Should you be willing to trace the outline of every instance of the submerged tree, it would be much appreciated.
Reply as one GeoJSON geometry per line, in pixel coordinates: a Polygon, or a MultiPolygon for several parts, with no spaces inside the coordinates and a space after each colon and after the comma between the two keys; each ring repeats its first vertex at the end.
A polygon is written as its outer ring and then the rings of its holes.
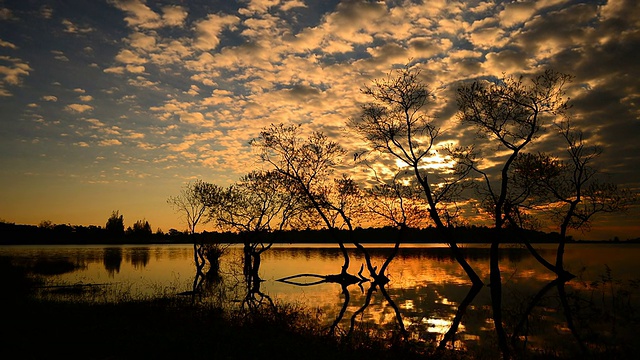
{"type": "Polygon", "coordinates": [[[483,186],[478,187],[484,207],[493,219],[496,234],[491,243],[490,254],[490,280],[494,321],[501,349],[505,358],[509,358],[509,351],[502,323],[501,306],[502,287],[499,263],[499,249],[502,234],[501,230],[506,226],[514,208],[513,199],[509,197],[511,184],[509,174],[511,166],[524,148],[540,135],[549,120],[562,115],[568,107],[564,94],[564,86],[570,79],[569,75],[547,70],[543,74],[535,76],[526,83],[523,77],[505,77],[494,82],[476,81],[468,85],[463,85],[458,89],[457,98],[460,120],[477,128],[479,137],[490,140],[486,147],[499,154],[506,154],[498,159],[497,174],[492,173],[489,169],[481,168],[482,164],[473,161],[469,164],[484,179],[483,186]]]}
{"type": "MultiPolygon", "coordinates": [[[[282,175],[289,187],[289,191],[297,196],[304,204],[305,209],[310,210],[305,214],[319,219],[321,224],[335,234],[335,230],[342,228],[353,229],[352,221],[354,201],[348,201],[349,197],[354,197],[358,191],[357,185],[348,177],[335,177],[334,173],[337,166],[341,161],[346,152],[338,143],[330,140],[322,132],[314,132],[305,139],[300,133],[300,126],[278,124],[266,128],[260,133],[260,137],[252,140],[251,144],[258,150],[261,160],[273,167],[276,172],[282,175]]],[[[349,264],[349,259],[347,251],[342,240],[338,238],[338,243],[345,260],[341,273],[346,274],[349,264]]]]}
{"type": "MultiPolygon", "coordinates": [[[[177,212],[182,216],[188,228],[189,234],[193,236],[196,232],[196,226],[202,222],[206,223],[209,219],[204,216],[208,208],[218,203],[222,189],[217,185],[208,183],[201,180],[197,180],[187,184],[183,187],[178,195],[169,197],[167,203],[177,212]]],[[[214,258],[213,255],[218,248],[212,248],[212,245],[199,242],[194,236],[194,260],[197,271],[196,279],[200,275],[205,276],[202,272],[208,258],[216,259],[211,264],[217,266],[217,260],[221,253],[217,251],[218,256],[214,258]]]]}
{"type": "MultiPolygon", "coordinates": [[[[236,232],[241,235],[244,246],[244,273],[249,284],[253,284],[261,281],[258,275],[261,254],[273,245],[273,231],[280,231],[290,228],[290,224],[295,221],[301,210],[301,204],[296,198],[296,194],[289,192],[285,185],[286,183],[281,174],[273,171],[254,171],[242,177],[238,182],[221,191],[217,201],[209,206],[207,215],[208,219],[213,220],[220,229],[236,232]]],[[[256,285],[249,285],[248,288],[255,288],[256,285]]]]}
{"type": "MultiPolygon", "coordinates": [[[[566,276],[563,261],[568,229],[587,229],[596,214],[623,211],[637,200],[637,195],[628,189],[621,189],[615,184],[603,180],[600,171],[594,167],[594,161],[602,154],[602,148],[596,145],[587,146],[581,131],[573,129],[572,123],[567,119],[557,124],[558,133],[566,144],[565,156],[561,158],[547,153],[521,154],[514,163],[512,177],[516,189],[520,189],[520,193],[526,193],[527,202],[523,204],[525,211],[538,215],[548,213],[559,229],[560,237],[553,269],[559,276],[566,276]]],[[[517,214],[521,211],[513,210],[517,214]]]]}
{"type": "MultiPolygon", "coordinates": [[[[384,156],[402,163],[404,167],[388,185],[393,190],[399,173],[412,172],[412,177],[405,180],[417,182],[424,200],[429,217],[449,244],[456,259],[474,284],[482,285],[482,281],[466,260],[448,228],[452,221],[451,209],[456,209],[455,200],[461,189],[470,168],[456,159],[468,156],[468,150],[461,148],[436,148],[436,141],[440,134],[440,130],[426,113],[428,104],[433,95],[426,85],[418,78],[421,72],[405,67],[389,74],[387,78],[374,81],[372,86],[365,87],[360,91],[371,98],[371,102],[364,105],[360,117],[350,120],[349,125],[366,140],[371,149],[384,156]],[[450,165],[434,164],[434,160],[438,155],[438,150],[445,152],[450,165]]],[[[406,198],[406,194],[396,193],[406,198]]]]}

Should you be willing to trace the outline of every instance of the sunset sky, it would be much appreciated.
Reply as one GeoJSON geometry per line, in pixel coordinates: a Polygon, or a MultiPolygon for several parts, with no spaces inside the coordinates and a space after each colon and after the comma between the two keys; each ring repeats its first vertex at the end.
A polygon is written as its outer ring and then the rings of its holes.
{"type": "MultiPolygon", "coordinates": [[[[445,130],[442,138],[470,144],[476,133],[456,121],[455,89],[462,81],[513,74],[526,74],[550,68],[575,76],[566,94],[571,97],[572,113],[588,141],[605,149],[597,164],[614,183],[640,190],[640,4],[635,0],[453,1],[449,0],[407,1],[256,0],[235,1],[53,0],[0,0],[0,219],[21,224],[37,224],[45,219],[57,223],[103,226],[113,210],[120,210],[127,226],[144,217],[154,229],[186,228],[165,201],[187,182],[199,179],[226,186],[260,164],[247,142],[271,123],[296,123],[331,135],[353,154],[362,144],[344,129],[346,120],[357,115],[363,98],[358,89],[409,61],[419,68],[436,97],[432,113],[445,130]]],[[[636,207],[627,213],[594,225],[591,234],[577,235],[583,238],[640,238],[639,212],[636,207]]],[[[531,149],[550,150],[543,136],[531,149]]]]}

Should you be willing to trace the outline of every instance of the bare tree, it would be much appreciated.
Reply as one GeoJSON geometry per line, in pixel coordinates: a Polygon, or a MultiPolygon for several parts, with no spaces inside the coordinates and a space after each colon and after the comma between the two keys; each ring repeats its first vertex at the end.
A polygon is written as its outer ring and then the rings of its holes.
{"type": "MultiPolygon", "coordinates": [[[[337,143],[328,139],[323,133],[315,131],[307,139],[300,135],[300,126],[278,124],[266,128],[260,133],[260,137],[252,140],[251,144],[258,150],[261,160],[270,165],[287,180],[291,192],[300,195],[299,199],[303,199],[306,208],[312,210],[326,228],[333,232],[342,227],[353,229],[350,211],[352,202],[346,201],[349,196],[353,196],[357,190],[356,184],[350,179],[346,177],[334,177],[335,168],[341,161],[346,151],[337,143]]],[[[342,240],[337,240],[345,261],[341,272],[346,275],[349,264],[349,256],[342,240]]]]}
{"type": "Polygon", "coordinates": [[[628,189],[621,189],[615,184],[603,180],[600,171],[594,167],[594,161],[602,154],[602,148],[596,145],[587,147],[581,131],[573,129],[573,125],[568,118],[557,124],[558,132],[566,144],[565,160],[546,153],[528,154],[521,154],[514,163],[513,174],[514,183],[521,193],[527,193],[526,210],[535,213],[550,213],[552,220],[559,224],[560,242],[557,249],[555,265],[553,269],[559,276],[566,276],[563,261],[568,229],[587,229],[596,214],[623,211],[630,205],[637,201],[637,195],[628,189]]]}
{"type": "Polygon", "coordinates": [[[365,87],[360,91],[371,98],[371,102],[363,105],[360,117],[350,120],[348,125],[364,138],[372,149],[383,156],[389,156],[394,160],[398,160],[411,171],[421,190],[429,216],[449,244],[456,259],[474,284],[482,285],[482,281],[466,260],[449,229],[447,217],[449,206],[455,207],[455,199],[461,188],[470,168],[463,162],[456,162],[456,158],[468,157],[468,150],[460,148],[447,148],[437,149],[435,145],[440,132],[426,112],[429,102],[433,95],[426,85],[418,78],[421,72],[405,67],[389,74],[385,79],[373,81],[373,85],[365,87]],[[449,160],[456,163],[450,167],[439,169],[431,163],[438,150],[447,152],[449,160]]]}
{"type": "Polygon", "coordinates": [[[525,82],[523,77],[504,77],[496,82],[476,81],[468,85],[463,85],[458,89],[457,96],[460,120],[476,127],[479,135],[495,144],[499,153],[506,153],[498,165],[498,175],[493,174],[487,169],[481,169],[476,161],[469,164],[484,178],[484,186],[479,187],[480,193],[493,219],[496,234],[491,243],[490,258],[490,279],[494,322],[499,340],[500,347],[505,358],[510,356],[502,321],[501,306],[502,286],[499,265],[499,248],[501,241],[502,229],[508,221],[512,206],[508,198],[510,185],[509,170],[519,153],[529,144],[540,135],[546,122],[551,118],[562,115],[568,107],[564,94],[564,86],[570,79],[569,75],[547,70],[543,74],[536,76],[525,82]]]}
{"type": "MultiPolygon", "coordinates": [[[[167,203],[177,212],[182,216],[188,228],[189,233],[193,236],[196,232],[196,226],[200,223],[205,223],[210,220],[205,216],[207,209],[219,203],[222,189],[219,186],[205,182],[201,180],[185,184],[178,195],[169,197],[167,203]]],[[[201,272],[206,263],[207,254],[210,250],[206,244],[194,240],[194,259],[198,275],[201,272]]]]}
{"type": "Polygon", "coordinates": [[[222,189],[216,185],[205,182],[201,180],[197,180],[194,182],[190,182],[183,187],[178,195],[169,197],[167,203],[177,212],[181,215],[186,223],[190,234],[196,233],[196,226],[200,223],[205,223],[210,220],[205,216],[208,208],[212,206],[217,200],[222,189]]]}
{"type": "Polygon", "coordinates": [[[418,228],[426,225],[425,219],[429,217],[428,212],[425,207],[421,197],[421,189],[413,184],[404,182],[403,175],[404,171],[398,171],[394,177],[386,181],[375,176],[376,184],[366,189],[365,192],[370,200],[366,202],[368,213],[372,215],[370,222],[383,223],[403,229],[411,228],[418,228]]]}
{"type": "Polygon", "coordinates": [[[209,207],[208,219],[214,220],[219,227],[233,231],[250,233],[257,232],[268,232],[276,230],[284,230],[299,209],[299,205],[295,200],[295,195],[285,191],[282,187],[282,176],[276,172],[262,172],[254,171],[241,178],[238,182],[223,190],[219,205],[209,207]]]}

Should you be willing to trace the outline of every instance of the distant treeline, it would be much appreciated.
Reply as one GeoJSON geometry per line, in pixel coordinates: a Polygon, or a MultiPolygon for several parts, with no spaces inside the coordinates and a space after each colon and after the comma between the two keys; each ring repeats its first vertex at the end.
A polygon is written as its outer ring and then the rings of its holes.
{"type": "MultiPolygon", "coordinates": [[[[187,233],[172,229],[165,233],[160,231],[153,233],[127,232],[123,234],[114,234],[99,226],[68,225],[64,224],[46,226],[24,225],[0,222],[0,244],[115,244],[188,243],[241,243],[245,242],[286,243],[334,243],[339,240],[345,243],[357,242],[366,243],[391,243],[399,240],[404,243],[440,243],[444,242],[436,228],[408,229],[402,232],[396,228],[391,227],[377,228],[357,228],[352,232],[339,230],[332,233],[326,230],[295,230],[256,234],[221,232],[202,232],[191,235],[187,233]]],[[[560,239],[559,234],[519,229],[511,231],[507,230],[502,234],[505,242],[555,243],[560,239]]],[[[454,235],[461,243],[490,243],[495,235],[491,228],[478,226],[452,228],[454,235]]]]}

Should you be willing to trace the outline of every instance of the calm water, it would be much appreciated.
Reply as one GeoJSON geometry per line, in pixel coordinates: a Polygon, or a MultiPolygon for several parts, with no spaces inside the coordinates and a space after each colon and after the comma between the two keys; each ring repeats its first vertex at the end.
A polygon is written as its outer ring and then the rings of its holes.
{"type": "MultiPolygon", "coordinates": [[[[405,244],[389,265],[386,274],[391,281],[382,289],[372,289],[369,281],[345,287],[331,282],[310,283],[322,281],[322,276],[339,273],[344,260],[335,245],[276,245],[262,254],[259,275],[263,281],[251,288],[243,280],[241,247],[230,247],[222,258],[220,270],[217,275],[206,279],[203,286],[210,300],[226,304],[266,301],[297,303],[319,311],[319,318],[338,332],[347,333],[353,324],[390,332],[404,327],[412,338],[438,342],[450,327],[462,301],[469,291],[470,285],[462,269],[451,257],[445,245],[414,246],[405,244]],[[293,279],[299,285],[277,281],[298,274],[309,274],[293,279]]],[[[504,295],[503,312],[507,330],[519,329],[527,335],[528,346],[550,346],[567,347],[602,331],[601,337],[623,344],[637,329],[637,323],[624,321],[629,311],[636,309],[640,276],[640,245],[571,244],[564,257],[567,269],[579,276],[565,284],[566,296],[561,296],[560,289],[547,285],[556,278],[522,248],[506,247],[501,261],[504,295]],[[563,297],[571,307],[571,318],[578,329],[571,332],[562,303],[563,297]],[[529,311],[529,303],[545,289],[536,306],[529,311]]],[[[93,298],[108,300],[124,296],[131,298],[173,294],[193,290],[196,273],[193,257],[193,247],[189,245],[152,245],[146,246],[24,246],[0,247],[0,256],[6,256],[19,263],[28,264],[47,279],[48,288],[41,289],[42,296],[60,296],[76,300],[77,294],[55,292],[65,285],[92,284],[93,298]],[[53,272],[51,264],[67,264],[53,272]]],[[[459,347],[483,346],[494,341],[490,305],[489,289],[485,286],[473,300],[458,328],[455,345],[459,347]]],[[[489,282],[488,249],[480,247],[464,247],[470,262],[485,282],[489,282]]],[[[368,246],[374,265],[380,267],[391,252],[391,246],[368,246]]],[[[350,248],[351,262],[348,273],[357,274],[363,262],[363,258],[350,248]]],[[[548,260],[554,261],[555,246],[537,247],[548,260]]]]}

